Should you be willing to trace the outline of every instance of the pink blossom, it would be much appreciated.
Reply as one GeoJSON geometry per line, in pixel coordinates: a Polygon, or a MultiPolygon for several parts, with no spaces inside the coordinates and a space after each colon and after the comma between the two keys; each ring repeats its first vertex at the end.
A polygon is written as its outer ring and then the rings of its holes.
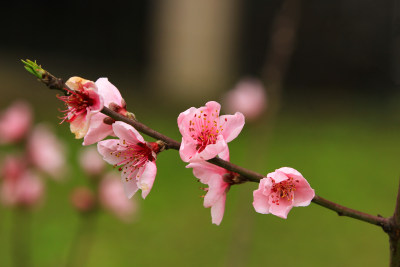
{"type": "Polygon", "coordinates": [[[79,162],[81,167],[82,167],[86,174],[93,176],[100,175],[103,171],[105,168],[105,163],[103,159],[95,147],[88,147],[81,151],[79,158],[79,162]]]}
{"type": "MultiPolygon", "coordinates": [[[[208,188],[204,189],[207,192],[204,198],[204,207],[208,208],[211,207],[211,211],[212,223],[219,225],[223,218],[225,208],[226,194],[230,188],[230,183],[226,182],[238,174],[231,172],[227,170],[205,161],[201,162],[195,162],[191,163],[186,166],[188,168],[193,168],[193,172],[194,176],[201,180],[200,182],[208,185],[208,188]]],[[[223,159],[229,161],[229,154],[228,150],[218,155],[223,159]]]]}
{"type": "Polygon", "coordinates": [[[266,178],[261,179],[258,189],[253,192],[254,199],[253,206],[258,213],[267,214],[271,213],[282,218],[286,219],[288,214],[292,207],[303,206],[308,206],[315,195],[315,193],[306,180],[297,170],[287,167],[279,168],[274,172],[268,174],[266,178]]]}
{"type": "Polygon", "coordinates": [[[96,204],[96,200],[94,194],[89,188],[83,187],[78,187],[73,190],[71,194],[70,199],[72,204],[78,211],[83,212],[87,212],[92,211],[96,204]]]}
{"type": "Polygon", "coordinates": [[[117,121],[112,125],[114,133],[120,139],[110,139],[98,142],[98,151],[103,157],[105,161],[116,166],[121,166],[119,169],[121,172],[122,179],[127,197],[130,198],[136,193],[138,189],[142,189],[142,197],[145,198],[152,188],[155,178],[157,169],[155,162],[157,154],[160,150],[160,147],[158,143],[153,143],[145,142],[142,136],[131,126],[123,122],[117,121]]]}
{"type": "MultiPolygon", "coordinates": [[[[98,92],[102,97],[104,101],[104,106],[108,107],[113,110],[125,116],[127,113],[126,104],[121,95],[119,91],[114,85],[109,82],[107,78],[100,78],[96,81],[96,85],[98,89],[98,92]]],[[[114,136],[111,124],[107,123],[104,123],[104,119],[108,117],[101,113],[97,113],[92,116],[90,125],[89,129],[84,139],[83,145],[90,145],[95,143],[103,139],[108,136],[114,136]]]]}
{"type": "Polygon", "coordinates": [[[64,174],[66,161],[65,156],[65,147],[61,142],[46,125],[42,124],[38,124],[34,129],[28,140],[28,147],[27,145],[29,159],[31,160],[32,164],[41,170],[48,174],[54,178],[60,178],[64,174]]]}
{"type": "Polygon", "coordinates": [[[99,188],[99,199],[102,206],[114,214],[120,219],[127,222],[131,220],[133,215],[136,211],[138,207],[136,202],[129,199],[125,197],[124,192],[124,188],[121,183],[118,175],[112,173],[108,173],[101,182],[99,188]]]}
{"type": "Polygon", "coordinates": [[[66,121],[70,123],[70,128],[71,132],[75,134],[76,139],[82,138],[87,134],[89,127],[92,115],[99,112],[103,107],[103,100],[98,93],[98,89],[95,83],[91,81],[78,77],[72,77],[65,83],[70,89],[65,89],[69,95],[65,96],[58,96],[59,99],[66,103],[67,109],[63,111],[67,114],[63,118],[63,122],[66,121]]]}
{"type": "Polygon", "coordinates": [[[0,114],[0,144],[10,143],[14,143],[22,139],[27,133],[31,125],[32,121],[32,111],[29,105],[25,102],[21,101],[18,101],[13,103],[10,107],[0,114]]]}
{"type": "Polygon", "coordinates": [[[44,185],[41,179],[34,173],[28,170],[23,163],[24,161],[20,159],[12,157],[10,157],[5,160],[3,167],[3,174],[4,174],[0,192],[2,201],[4,205],[11,206],[16,206],[14,205],[30,207],[38,204],[42,197],[44,193],[44,185]],[[18,166],[18,170],[16,170],[15,166],[18,166]]]}
{"type": "Polygon", "coordinates": [[[178,126],[182,136],[182,141],[180,149],[180,155],[182,160],[186,162],[192,162],[206,160],[213,158],[223,151],[227,149],[227,143],[236,138],[241,131],[244,125],[244,117],[242,113],[236,111],[235,115],[227,115],[219,116],[220,108],[220,104],[214,101],[206,102],[206,106],[197,109],[193,107],[180,114],[178,118],[178,126]]]}
{"type": "Polygon", "coordinates": [[[259,117],[263,112],[266,108],[267,102],[265,89],[263,85],[260,80],[253,78],[245,78],[240,80],[236,86],[223,97],[224,106],[228,112],[233,112],[238,111],[244,114],[247,119],[253,120],[259,117]]]}

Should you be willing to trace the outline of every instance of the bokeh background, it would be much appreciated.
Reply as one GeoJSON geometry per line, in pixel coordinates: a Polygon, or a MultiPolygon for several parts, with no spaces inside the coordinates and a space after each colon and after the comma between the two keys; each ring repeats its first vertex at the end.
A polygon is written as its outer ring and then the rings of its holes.
{"type": "MultiPolygon", "coordinates": [[[[267,108],[262,117],[247,123],[241,135],[230,144],[232,162],[265,174],[283,166],[295,167],[306,177],[318,195],[343,205],[369,213],[392,216],[400,171],[400,89],[400,10],[399,1],[347,0],[329,1],[269,0],[265,1],[221,0],[114,1],[105,3],[87,0],[83,1],[6,1],[0,10],[1,35],[0,50],[0,106],[3,110],[16,99],[25,99],[33,106],[36,122],[45,121],[53,125],[58,136],[68,144],[68,175],[62,183],[48,181],[45,201],[31,216],[32,230],[29,240],[32,266],[62,266],[66,261],[81,219],[70,203],[70,193],[74,187],[89,183],[77,164],[77,154],[81,147],[81,140],[74,140],[66,124],[59,125],[58,110],[62,105],[53,92],[44,87],[23,69],[20,59],[35,59],[54,75],[65,79],[77,75],[92,80],[105,76],[120,89],[131,111],[145,124],[175,139],[180,140],[176,119],[179,113],[192,106],[199,106],[210,100],[219,100],[244,77],[255,77],[263,82],[267,95],[267,108]]],[[[157,159],[158,174],[152,191],[146,200],[136,199],[140,208],[132,223],[123,223],[108,213],[99,213],[91,249],[87,254],[87,266],[268,266],[388,266],[389,248],[387,237],[379,227],[343,217],[316,205],[292,210],[287,220],[256,213],[252,206],[252,192],[258,185],[251,183],[232,187],[228,195],[225,216],[220,226],[211,225],[210,210],[202,207],[201,186],[181,161],[176,151],[165,151],[157,159]]],[[[13,261],[10,244],[12,239],[13,209],[0,207],[0,266],[12,266],[13,261]]],[[[7,155],[13,149],[1,147],[1,157],[7,155]]]]}

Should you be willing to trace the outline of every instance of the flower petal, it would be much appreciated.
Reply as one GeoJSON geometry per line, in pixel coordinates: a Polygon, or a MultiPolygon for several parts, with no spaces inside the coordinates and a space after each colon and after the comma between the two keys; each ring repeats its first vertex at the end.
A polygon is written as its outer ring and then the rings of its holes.
{"type": "Polygon", "coordinates": [[[270,207],[269,209],[270,213],[282,218],[286,219],[287,217],[287,215],[292,208],[293,206],[293,200],[288,200],[285,198],[280,198],[279,203],[279,205],[278,205],[271,203],[272,199],[271,196],[269,200],[270,207]]]}
{"type": "Polygon", "coordinates": [[[179,152],[182,161],[187,162],[191,161],[192,158],[196,153],[197,152],[195,144],[192,142],[188,141],[184,138],[182,138],[182,140],[179,152]]]}
{"type": "Polygon", "coordinates": [[[218,225],[220,224],[223,218],[224,214],[226,198],[226,194],[223,194],[218,200],[211,208],[211,211],[212,223],[218,225]]]}
{"type": "Polygon", "coordinates": [[[110,140],[106,140],[98,142],[97,147],[99,152],[103,157],[104,160],[110,164],[115,165],[121,162],[121,158],[116,156],[114,152],[118,151],[119,145],[119,140],[115,139],[108,139],[110,140]]]}
{"type": "Polygon", "coordinates": [[[226,191],[229,190],[229,184],[223,181],[221,176],[217,174],[212,175],[214,176],[210,176],[210,178],[208,182],[209,188],[207,193],[204,198],[204,207],[210,207],[216,204],[216,203],[222,196],[226,195],[226,191]]]}
{"type": "Polygon", "coordinates": [[[223,129],[222,134],[227,143],[231,141],[237,137],[243,128],[245,123],[245,119],[243,114],[239,112],[237,112],[233,115],[226,115],[220,116],[220,125],[222,125],[224,130],[223,129]]]}
{"type": "Polygon", "coordinates": [[[98,113],[92,116],[89,129],[86,135],[85,134],[83,145],[85,146],[93,144],[102,140],[106,137],[111,135],[113,137],[114,133],[111,125],[105,124],[103,121],[107,116],[101,113],[98,113]]]}
{"type": "Polygon", "coordinates": [[[99,94],[103,97],[104,101],[104,105],[108,107],[108,105],[112,102],[117,103],[115,104],[121,105],[122,103],[121,104],[122,97],[119,91],[113,84],[109,82],[107,78],[99,78],[95,83],[98,88],[98,90],[99,94]]]}
{"type": "Polygon", "coordinates": [[[126,123],[119,121],[115,122],[112,126],[113,128],[114,134],[122,140],[125,140],[131,143],[135,144],[140,142],[141,143],[145,143],[144,139],[136,129],[126,123]]]}
{"type": "Polygon", "coordinates": [[[311,202],[315,195],[315,191],[311,188],[308,182],[303,178],[304,179],[299,179],[299,183],[296,187],[296,190],[294,196],[294,203],[293,201],[294,206],[308,206],[311,202]]]}
{"type": "Polygon", "coordinates": [[[270,205],[268,202],[269,198],[268,196],[264,194],[265,186],[266,182],[270,179],[266,178],[264,178],[260,180],[259,188],[257,190],[253,191],[253,196],[254,200],[253,202],[253,206],[257,213],[267,214],[271,213],[269,211],[270,205]]]}
{"type": "Polygon", "coordinates": [[[142,191],[142,198],[145,199],[151,190],[155,179],[157,170],[155,162],[151,161],[150,161],[142,168],[145,168],[143,173],[140,175],[138,183],[139,183],[139,186],[142,191]]]}
{"type": "Polygon", "coordinates": [[[138,189],[136,178],[136,173],[140,170],[138,169],[131,173],[130,177],[135,177],[131,179],[130,180],[127,176],[127,174],[126,172],[122,172],[121,175],[121,179],[124,187],[124,191],[126,195],[129,199],[137,192],[139,188],[138,189]]]}
{"type": "Polygon", "coordinates": [[[82,113],[76,116],[73,121],[70,122],[70,128],[71,132],[75,134],[75,138],[78,139],[79,139],[83,138],[86,134],[89,128],[91,114],[86,112],[84,113],[82,113]]]}

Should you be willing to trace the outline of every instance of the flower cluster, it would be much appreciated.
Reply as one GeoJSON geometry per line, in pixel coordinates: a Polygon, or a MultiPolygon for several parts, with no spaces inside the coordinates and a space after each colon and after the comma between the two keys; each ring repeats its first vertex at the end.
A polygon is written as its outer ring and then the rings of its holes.
{"type": "MultiPolygon", "coordinates": [[[[67,106],[63,120],[71,123],[71,131],[79,138],[84,138],[83,146],[97,143],[98,151],[102,156],[104,160],[120,170],[126,196],[130,198],[140,189],[143,198],[146,198],[153,186],[157,170],[155,161],[158,153],[164,149],[165,145],[162,141],[152,142],[146,142],[136,129],[124,122],[118,121],[108,117],[100,112],[104,106],[109,108],[123,116],[128,117],[130,113],[126,111],[126,104],[117,88],[105,78],[101,78],[94,82],[77,77],[72,77],[67,81],[66,96],[58,96],[67,106]],[[102,140],[108,136],[114,136],[118,138],[102,140]]],[[[187,168],[192,168],[195,177],[208,186],[204,199],[204,206],[211,209],[212,223],[220,225],[224,214],[226,195],[232,185],[243,182],[243,178],[238,174],[212,164],[207,161],[216,157],[229,162],[229,152],[228,143],[237,137],[244,127],[245,117],[241,112],[237,112],[233,115],[220,115],[221,105],[214,101],[209,101],[205,106],[198,108],[192,107],[181,113],[178,117],[177,122],[182,138],[179,153],[182,160],[188,163],[187,168]]],[[[292,168],[284,167],[277,170],[261,180],[258,189],[253,192],[254,198],[253,206],[257,212],[265,214],[270,213],[280,217],[285,218],[292,207],[309,205],[314,196],[314,191],[300,173],[292,168]]],[[[247,82],[232,92],[230,101],[241,108],[250,118],[258,116],[265,106],[265,98],[264,91],[261,85],[247,82]],[[244,99],[249,94],[255,97],[244,99]],[[253,103],[258,101],[257,106],[253,103]]]]}
{"type": "Polygon", "coordinates": [[[105,106],[118,113],[124,116],[130,116],[126,109],[126,104],[121,95],[118,89],[105,78],[100,78],[95,82],[90,81],[77,77],[72,77],[66,83],[66,96],[58,96],[67,106],[63,120],[70,123],[71,132],[75,133],[76,138],[84,138],[83,145],[89,145],[97,143],[99,153],[103,156],[104,160],[118,168],[121,172],[122,180],[127,197],[130,198],[140,189],[142,190],[142,197],[145,198],[149,193],[153,185],[157,171],[155,163],[158,154],[163,148],[162,142],[146,142],[136,129],[129,125],[123,122],[113,120],[100,112],[105,106]],[[120,139],[111,139],[100,141],[109,136],[115,136],[120,139]]]}
{"type": "Polygon", "coordinates": [[[3,204],[9,206],[35,207],[43,197],[45,186],[42,177],[47,175],[55,179],[60,179],[63,175],[65,171],[65,151],[64,146],[47,126],[43,124],[38,124],[32,127],[33,114],[29,105],[22,101],[17,101],[0,115],[0,144],[7,145],[17,145],[22,149],[18,150],[14,153],[10,153],[6,156],[1,158],[0,165],[0,176],[2,179],[0,186],[0,197],[3,204]]]}

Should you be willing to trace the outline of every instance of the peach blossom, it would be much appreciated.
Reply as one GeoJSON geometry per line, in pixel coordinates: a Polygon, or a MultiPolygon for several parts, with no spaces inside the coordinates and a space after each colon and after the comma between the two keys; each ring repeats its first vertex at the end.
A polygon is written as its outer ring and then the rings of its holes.
{"type": "Polygon", "coordinates": [[[140,189],[142,190],[142,197],[145,198],[149,193],[152,188],[155,178],[157,170],[155,161],[160,148],[158,144],[145,142],[143,138],[135,128],[123,122],[118,121],[113,124],[113,130],[115,134],[119,139],[110,139],[98,142],[98,151],[103,157],[105,161],[116,166],[121,166],[119,169],[121,172],[122,179],[127,197],[130,198],[140,189]]]}
{"type": "Polygon", "coordinates": [[[254,200],[253,205],[257,213],[267,214],[271,213],[282,218],[286,219],[289,212],[293,207],[304,206],[308,206],[315,195],[315,193],[306,180],[297,170],[287,167],[279,168],[274,172],[268,174],[266,178],[261,179],[258,189],[253,192],[254,200]]]}
{"type": "Polygon", "coordinates": [[[20,141],[26,135],[29,130],[32,123],[32,112],[31,108],[29,104],[23,101],[16,101],[4,111],[0,115],[0,144],[13,143],[20,141]]]}
{"type": "Polygon", "coordinates": [[[223,98],[224,107],[229,113],[237,111],[242,112],[247,119],[253,120],[257,118],[265,111],[267,103],[266,92],[264,87],[260,80],[253,78],[245,78],[240,80],[237,84],[231,91],[227,92],[223,98]]]}
{"type": "Polygon", "coordinates": [[[34,166],[54,178],[58,179],[62,177],[65,172],[66,159],[65,158],[65,149],[64,145],[53,133],[47,125],[43,124],[37,124],[34,129],[32,133],[28,140],[28,144],[27,147],[29,158],[34,166]]]}
{"type": "Polygon", "coordinates": [[[39,203],[44,193],[44,185],[41,179],[34,173],[26,168],[27,167],[23,164],[23,160],[16,158],[12,157],[8,157],[5,161],[3,167],[3,179],[0,190],[1,200],[4,205],[11,206],[21,206],[30,207],[34,206],[39,203]],[[18,170],[14,169],[18,165],[18,170]]]}
{"type": "Polygon", "coordinates": [[[67,109],[63,111],[67,114],[63,118],[62,122],[66,121],[70,123],[70,131],[75,134],[75,138],[78,139],[83,138],[87,133],[89,129],[91,118],[94,114],[100,112],[103,107],[103,100],[98,93],[98,89],[94,82],[78,77],[71,77],[65,84],[70,88],[66,90],[69,95],[63,96],[58,96],[59,99],[66,103],[67,109]]]}
{"type": "Polygon", "coordinates": [[[105,162],[95,147],[87,147],[80,151],[79,160],[80,165],[85,172],[87,174],[91,176],[96,176],[102,174],[105,168],[105,162]]]}
{"type": "Polygon", "coordinates": [[[182,160],[186,162],[192,162],[206,160],[213,158],[223,151],[227,149],[227,143],[236,138],[243,128],[245,122],[243,114],[239,112],[235,113],[235,115],[229,115],[219,116],[220,104],[214,101],[206,102],[206,106],[198,108],[193,107],[180,114],[177,121],[180,132],[182,135],[182,143],[179,151],[182,160]]]}

